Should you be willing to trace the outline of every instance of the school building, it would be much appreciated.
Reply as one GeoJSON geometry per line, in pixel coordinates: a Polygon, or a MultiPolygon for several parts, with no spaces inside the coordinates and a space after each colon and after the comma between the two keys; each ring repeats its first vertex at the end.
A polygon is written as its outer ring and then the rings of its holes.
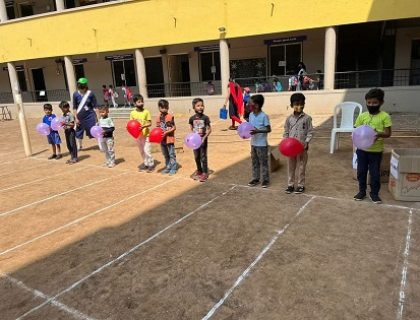
{"type": "Polygon", "coordinates": [[[254,91],[264,92],[268,112],[285,113],[289,98],[288,83],[300,61],[304,61],[311,84],[304,93],[312,112],[331,112],[336,104],[344,100],[363,101],[364,93],[371,87],[383,87],[386,91],[386,111],[419,111],[420,91],[420,2],[416,0],[311,0],[241,0],[128,0],[100,1],[78,0],[0,0],[0,104],[8,105],[16,113],[16,105],[22,98],[27,116],[40,114],[40,103],[70,100],[70,93],[75,90],[76,79],[83,76],[88,78],[90,89],[94,91],[99,101],[102,101],[102,85],[113,85],[119,94],[118,103],[124,104],[121,88],[124,84],[145,96],[153,112],[158,98],[167,97],[174,112],[188,113],[191,97],[202,96],[205,100],[209,113],[215,113],[223,103],[229,77],[254,91]],[[274,91],[273,79],[279,79],[283,91],[274,91]]]}

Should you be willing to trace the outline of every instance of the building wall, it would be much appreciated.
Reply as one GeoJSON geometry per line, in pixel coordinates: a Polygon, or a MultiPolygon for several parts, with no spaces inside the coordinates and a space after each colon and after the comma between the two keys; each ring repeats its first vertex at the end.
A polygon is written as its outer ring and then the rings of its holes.
{"type": "Polygon", "coordinates": [[[416,28],[403,28],[397,29],[396,34],[396,41],[395,64],[395,69],[402,68],[411,68],[411,42],[416,39],[420,39],[420,27],[416,28]]]}
{"type": "Polygon", "coordinates": [[[255,0],[213,0],[181,0],[127,1],[112,3],[97,6],[80,8],[7,22],[0,25],[0,62],[16,61],[58,56],[117,51],[136,48],[144,48],[175,44],[217,40],[221,37],[219,28],[224,27],[226,31],[225,36],[229,39],[257,35],[334,26],[352,23],[361,23],[369,21],[400,19],[420,16],[420,7],[417,0],[337,0],[333,1],[327,0],[298,1],[292,0],[277,1],[255,0]],[[303,12],[304,19],[296,18],[303,12]],[[243,23],[249,19],[253,23],[243,23]]]}

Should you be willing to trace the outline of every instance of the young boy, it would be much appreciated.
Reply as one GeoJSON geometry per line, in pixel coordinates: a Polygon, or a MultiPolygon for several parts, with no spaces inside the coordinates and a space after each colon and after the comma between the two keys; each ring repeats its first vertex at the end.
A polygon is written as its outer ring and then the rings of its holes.
{"type": "MultiPolygon", "coordinates": [[[[62,159],[60,143],[61,145],[61,139],[59,135],[58,131],[51,130],[47,137],[48,141],[48,143],[52,146],[52,150],[53,154],[49,157],[48,158],[49,160],[54,159],[59,160],[57,159],[62,159]]],[[[42,121],[46,124],[51,127],[51,122],[55,117],[56,119],[56,115],[52,113],[53,109],[52,105],[48,103],[43,105],[43,107],[45,115],[42,121]]]]}
{"type": "Polygon", "coordinates": [[[293,112],[286,120],[284,127],[284,138],[293,137],[300,141],[304,146],[304,151],[299,155],[295,157],[289,157],[288,162],[288,185],[285,191],[288,194],[292,193],[299,194],[305,192],[305,173],[308,156],[308,147],[313,135],[312,118],[303,112],[305,104],[305,96],[301,93],[293,93],[290,99],[292,109],[293,107],[293,112]],[[298,180],[297,187],[295,190],[295,172],[298,171],[298,180]]]}
{"type": "Polygon", "coordinates": [[[360,114],[356,120],[355,127],[358,127],[362,125],[367,125],[373,128],[377,132],[374,144],[366,150],[356,149],[357,159],[357,177],[359,184],[359,191],[354,197],[355,200],[360,201],[366,197],[367,181],[367,172],[370,171],[371,183],[371,188],[370,197],[373,202],[378,204],[382,202],[379,196],[380,186],[380,167],[384,145],[383,138],[387,138],[391,136],[392,132],[391,128],[392,122],[388,113],[380,110],[380,108],[384,102],[384,91],[378,88],[370,90],[365,96],[366,104],[368,111],[360,114]]]}
{"type": "Polygon", "coordinates": [[[105,153],[106,159],[106,164],[109,169],[115,166],[114,138],[113,135],[115,128],[113,121],[108,115],[109,113],[109,107],[102,104],[98,109],[100,117],[98,123],[99,126],[103,129],[104,133],[102,138],[98,139],[101,147],[100,149],[105,153]]]}
{"type": "Polygon", "coordinates": [[[205,182],[208,177],[208,161],[207,157],[208,137],[211,132],[210,118],[204,114],[204,104],[203,99],[199,98],[195,98],[192,102],[192,106],[196,114],[189,118],[190,127],[192,132],[198,133],[202,139],[202,143],[199,149],[194,150],[194,154],[197,170],[193,173],[192,178],[201,182],[205,182]]]}
{"type": "Polygon", "coordinates": [[[164,131],[163,138],[161,145],[161,149],[165,159],[165,164],[166,166],[164,170],[162,170],[162,174],[166,174],[168,173],[171,175],[176,174],[177,170],[176,154],[175,149],[175,138],[174,133],[176,128],[173,116],[168,113],[169,107],[169,103],[166,99],[161,99],[158,103],[160,114],[157,119],[157,127],[160,127],[164,131]]]}
{"type": "Polygon", "coordinates": [[[66,141],[67,147],[71,157],[66,163],[71,165],[77,162],[78,158],[77,151],[76,137],[76,133],[74,128],[75,124],[75,119],[74,115],[70,111],[70,104],[66,101],[61,101],[59,106],[63,113],[63,128],[65,132],[66,141]]]}
{"type": "Polygon", "coordinates": [[[251,96],[249,103],[253,111],[249,116],[249,122],[255,129],[251,131],[252,136],[251,139],[251,149],[252,171],[252,180],[247,184],[250,186],[255,186],[259,183],[261,170],[263,179],[261,187],[266,188],[269,186],[269,176],[268,153],[268,146],[267,135],[271,130],[269,118],[262,110],[264,102],[264,98],[260,93],[255,95],[251,96]]]}
{"type": "Polygon", "coordinates": [[[152,123],[151,115],[149,111],[144,108],[144,101],[143,96],[139,94],[135,94],[133,97],[135,108],[130,114],[130,120],[136,120],[140,122],[142,129],[142,133],[136,141],[138,145],[139,150],[144,162],[145,163],[139,166],[139,171],[153,172],[155,168],[154,164],[154,160],[151,153],[151,146],[149,140],[149,129],[152,123]]]}

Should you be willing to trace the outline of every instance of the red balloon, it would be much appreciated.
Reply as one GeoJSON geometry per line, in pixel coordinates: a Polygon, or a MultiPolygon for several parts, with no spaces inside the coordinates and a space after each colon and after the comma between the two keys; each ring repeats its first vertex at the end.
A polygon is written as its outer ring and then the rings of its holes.
{"type": "Polygon", "coordinates": [[[302,153],[304,150],[304,145],[298,140],[294,138],[284,138],[279,145],[279,150],[284,156],[289,157],[295,157],[302,153]]]}
{"type": "Polygon", "coordinates": [[[161,143],[161,142],[163,139],[163,133],[164,133],[162,128],[155,128],[151,130],[149,137],[149,142],[154,143],[161,143]]]}
{"type": "Polygon", "coordinates": [[[130,135],[132,135],[136,140],[141,134],[141,124],[136,120],[130,120],[127,124],[126,128],[130,135]]]}

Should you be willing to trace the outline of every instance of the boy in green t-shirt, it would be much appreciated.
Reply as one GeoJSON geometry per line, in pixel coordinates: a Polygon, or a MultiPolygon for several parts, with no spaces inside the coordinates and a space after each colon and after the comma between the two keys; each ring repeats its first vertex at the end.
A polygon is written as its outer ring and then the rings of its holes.
{"type": "Polygon", "coordinates": [[[380,108],[384,102],[384,91],[378,88],[370,90],[365,96],[366,104],[368,111],[360,114],[356,120],[355,127],[358,127],[362,125],[367,125],[373,128],[377,132],[375,141],[373,145],[365,150],[358,149],[356,150],[357,158],[357,177],[359,184],[359,191],[354,197],[355,200],[360,201],[366,197],[367,179],[367,172],[370,171],[371,185],[370,199],[375,203],[380,203],[382,202],[379,196],[380,184],[380,168],[384,146],[383,138],[387,138],[391,136],[392,132],[391,128],[392,122],[389,114],[383,111],[380,111],[380,108]]]}

